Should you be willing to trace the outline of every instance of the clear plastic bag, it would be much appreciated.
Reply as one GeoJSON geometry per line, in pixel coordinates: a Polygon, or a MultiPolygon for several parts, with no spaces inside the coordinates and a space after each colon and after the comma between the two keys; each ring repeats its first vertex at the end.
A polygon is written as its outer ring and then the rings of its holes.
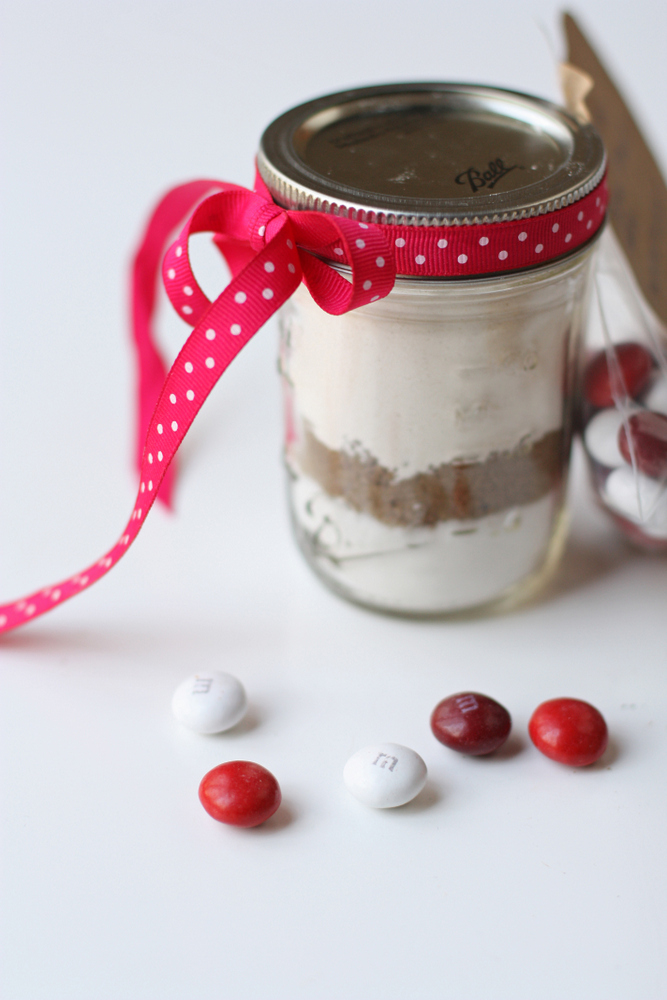
{"type": "Polygon", "coordinates": [[[593,485],[599,503],[629,540],[645,549],[667,552],[667,331],[645,301],[611,227],[601,237],[590,317],[580,379],[581,431],[593,485]]]}

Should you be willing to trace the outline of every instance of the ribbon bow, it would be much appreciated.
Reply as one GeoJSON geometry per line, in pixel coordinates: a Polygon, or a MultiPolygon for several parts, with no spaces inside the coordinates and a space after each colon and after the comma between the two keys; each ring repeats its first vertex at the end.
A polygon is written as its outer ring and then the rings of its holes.
{"type": "Polygon", "coordinates": [[[107,573],[133,543],[157,496],[170,506],[173,487],[172,460],[204,401],[226,368],[249,340],[304,281],[316,302],[327,312],[338,315],[386,296],[393,287],[396,272],[392,245],[382,228],[319,212],[285,210],[276,205],[258,175],[255,192],[239,186],[212,181],[194,181],[171,190],[156,207],[134,261],[132,287],[132,322],[139,367],[139,489],[130,518],[120,539],[102,558],[77,575],[0,608],[0,633],[22,625],[76,595],[107,573]],[[177,313],[194,328],[168,373],[154,343],[151,324],[155,303],[155,278],[168,236],[189,211],[190,217],[164,258],[162,272],[167,293],[177,313]],[[194,277],[189,261],[188,242],[191,233],[210,232],[232,271],[232,281],[213,303],[207,298],[194,277]],[[343,261],[351,268],[351,282],[320,258],[343,261]]]}
{"type": "Polygon", "coordinates": [[[404,275],[469,277],[533,267],[566,254],[590,240],[604,222],[607,199],[605,179],[582,198],[530,217],[507,220],[471,219],[468,224],[439,227],[414,224],[415,218],[400,217],[398,225],[371,224],[321,212],[284,210],[275,204],[259,175],[255,191],[214,181],[197,181],[175,188],[164,197],[151,218],[133,266],[133,333],[139,364],[139,489],[131,516],[119,541],[100,559],[78,575],[0,608],[0,634],[39,616],[94,583],[126,553],[157,497],[170,506],[173,486],[173,458],[201,406],[223,372],[246,343],[304,281],[317,304],[327,312],[338,315],[386,296],[392,290],[397,270],[404,275]],[[154,343],[151,325],[155,302],[155,279],[167,239],[188,212],[189,220],[168,250],[162,266],[165,287],[174,308],[194,329],[168,373],[154,343]],[[232,271],[231,283],[213,303],[204,295],[191,270],[188,251],[189,235],[209,231],[232,271]],[[350,267],[350,281],[324,261],[338,260],[350,267]]]}

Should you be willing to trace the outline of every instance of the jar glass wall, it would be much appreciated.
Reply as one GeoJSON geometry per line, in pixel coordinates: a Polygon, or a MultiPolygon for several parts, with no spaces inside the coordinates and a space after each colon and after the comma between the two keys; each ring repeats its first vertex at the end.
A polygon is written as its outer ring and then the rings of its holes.
{"type": "Polygon", "coordinates": [[[571,436],[576,357],[584,320],[594,248],[591,244],[563,261],[524,272],[468,280],[399,280],[387,298],[339,317],[324,313],[302,285],[281,313],[281,361],[286,413],[286,460],[291,513],[298,543],[311,566],[332,589],[358,603],[383,611],[416,616],[438,616],[472,610],[488,611],[525,598],[541,584],[557,561],[564,538],[564,507],[571,436]]]}

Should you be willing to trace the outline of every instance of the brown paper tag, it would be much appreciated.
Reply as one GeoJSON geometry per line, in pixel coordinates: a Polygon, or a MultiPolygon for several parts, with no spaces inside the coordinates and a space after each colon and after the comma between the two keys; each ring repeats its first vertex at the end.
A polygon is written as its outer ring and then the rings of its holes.
{"type": "Polygon", "coordinates": [[[591,120],[589,111],[585,103],[585,99],[590,92],[594,85],[594,81],[589,75],[578,68],[568,63],[561,63],[559,69],[560,83],[566,109],[581,123],[587,123],[591,120]]]}

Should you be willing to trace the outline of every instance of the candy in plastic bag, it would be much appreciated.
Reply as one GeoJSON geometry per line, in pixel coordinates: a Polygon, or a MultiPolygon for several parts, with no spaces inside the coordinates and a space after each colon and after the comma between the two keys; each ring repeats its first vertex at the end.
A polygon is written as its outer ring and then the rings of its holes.
{"type": "Polygon", "coordinates": [[[601,505],[630,540],[648,550],[667,551],[667,332],[646,302],[612,230],[608,228],[601,238],[590,320],[580,382],[582,435],[594,489],[601,505]]]}

